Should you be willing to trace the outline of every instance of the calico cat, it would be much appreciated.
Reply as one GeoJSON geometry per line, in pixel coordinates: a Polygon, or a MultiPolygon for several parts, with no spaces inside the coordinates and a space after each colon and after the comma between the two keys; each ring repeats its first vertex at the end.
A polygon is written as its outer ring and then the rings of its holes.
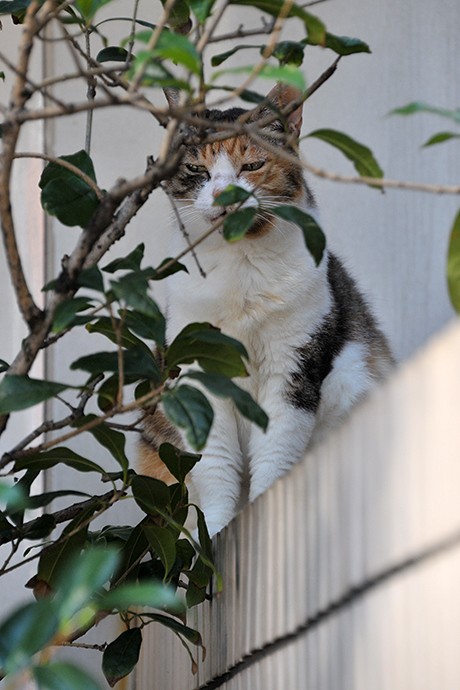
{"type": "MultiPolygon", "coordinates": [[[[205,514],[210,535],[217,533],[233,518],[238,509],[245,481],[249,482],[249,500],[253,500],[304,456],[306,449],[324,436],[390,369],[393,363],[389,345],[355,284],[335,255],[326,251],[319,266],[315,265],[298,227],[269,213],[275,204],[292,204],[312,215],[317,213],[314,199],[304,179],[300,166],[277,154],[282,148],[294,154],[302,122],[301,105],[285,118],[276,119],[259,130],[270,144],[269,148],[242,133],[210,144],[187,145],[178,173],[166,183],[191,241],[229,210],[213,204],[215,198],[231,183],[255,192],[244,204],[259,207],[255,222],[241,242],[229,243],[216,231],[196,248],[205,279],[189,253],[184,260],[190,273],[179,273],[168,279],[169,340],[189,322],[207,321],[243,343],[249,354],[249,377],[237,383],[249,391],[266,412],[270,421],[266,433],[240,416],[229,401],[213,397],[214,423],[202,457],[191,473],[191,489],[205,514]]],[[[180,433],[170,426],[159,408],[145,420],[141,449],[142,471],[163,478],[156,452],[159,444],[167,440],[186,448],[180,433]]],[[[299,95],[292,87],[277,85],[266,97],[273,106],[257,110],[255,115],[238,108],[205,111],[210,131],[223,122],[268,120],[266,115],[283,109],[299,95]]],[[[179,229],[169,237],[172,257],[187,247],[179,229]]]]}

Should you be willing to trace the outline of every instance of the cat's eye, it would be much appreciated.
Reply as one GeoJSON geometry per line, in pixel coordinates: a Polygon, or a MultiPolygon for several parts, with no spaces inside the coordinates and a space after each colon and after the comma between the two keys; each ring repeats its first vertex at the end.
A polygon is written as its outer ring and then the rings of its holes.
{"type": "Polygon", "coordinates": [[[191,172],[195,174],[199,174],[208,173],[206,166],[202,165],[186,164],[186,168],[191,172]]]}
{"type": "Polygon", "coordinates": [[[260,161],[255,161],[250,163],[244,164],[242,166],[241,170],[244,171],[254,171],[258,170],[265,164],[265,160],[258,160],[260,161]]]}

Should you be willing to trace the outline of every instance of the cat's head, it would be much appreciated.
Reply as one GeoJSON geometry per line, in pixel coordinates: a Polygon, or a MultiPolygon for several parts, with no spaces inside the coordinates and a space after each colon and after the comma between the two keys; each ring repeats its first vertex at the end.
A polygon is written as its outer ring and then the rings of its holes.
{"type": "MultiPolygon", "coordinates": [[[[185,151],[177,174],[166,184],[170,193],[183,209],[184,221],[193,220],[197,221],[200,216],[209,224],[233,209],[214,205],[215,198],[229,185],[236,185],[254,193],[242,205],[259,207],[259,212],[248,236],[256,237],[266,233],[272,225],[271,208],[276,205],[290,203],[299,203],[306,198],[311,204],[312,200],[306,186],[296,152],[302,121],[302,104],[284,118],[279,114],[291,103],[299,100],[300,93],[291,87],[278,84],[267,96],[268,105],[251,111],[238,108],[223,110],[207,110],[199,117],[206,120],[206,134],[211,136],[229,128],[234,123],[238,124],[245,123],[254,131],[254,137],[249,133],[238,133],[231,137],[206,143],[199,143],[199,134],[203,135],[203,128],[189,127],[188,133],[191,141],[185,144],[185,151]]],[[[168,94],[168,100],[174,105],[174,94],[168,94]]]]}

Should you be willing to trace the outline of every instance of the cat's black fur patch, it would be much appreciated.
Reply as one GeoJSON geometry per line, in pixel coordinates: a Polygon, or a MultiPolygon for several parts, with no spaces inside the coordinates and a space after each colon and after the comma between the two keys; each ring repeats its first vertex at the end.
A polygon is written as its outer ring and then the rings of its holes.
{"type": "Polygon", "coordinates": [[[361,342],[367,338],[369,344],[378,340],[381,334],[367,304],[352,279],[347,273],[339,260],[331,253],[328,257],[328,277],[333,303],[331,310],[306,344],[297,350],[299,361],[298,368],[291,376],[287,397],[294,406],[315,414],[320,402],[320,391],[322,383],[332,369],[334,358],[339,354],[346,343],[354,340],[361,342]]]}

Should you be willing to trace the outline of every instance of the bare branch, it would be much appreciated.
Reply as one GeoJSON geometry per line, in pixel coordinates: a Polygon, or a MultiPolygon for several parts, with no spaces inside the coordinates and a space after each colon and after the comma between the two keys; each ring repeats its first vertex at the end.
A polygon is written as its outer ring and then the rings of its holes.
{"type": "Polygon", "coordinates": [[[102,191],[94,181],[94,180],[76,166],[63,159],[36,152],[20,152],[13,155],[14,159],[31,158],[36,158],[51,162],[68,170],[80,178],[94,191],[100,201],[105,195],[102,191]]]}

